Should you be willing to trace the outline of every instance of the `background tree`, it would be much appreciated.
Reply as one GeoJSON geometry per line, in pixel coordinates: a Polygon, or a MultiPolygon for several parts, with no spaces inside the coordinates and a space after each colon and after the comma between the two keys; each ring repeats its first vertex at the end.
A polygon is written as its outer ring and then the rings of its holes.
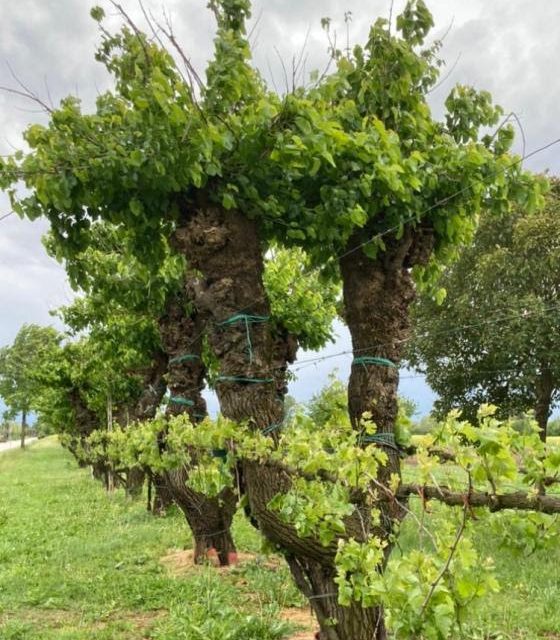
{"type": "Polygon", "coordinates": [[[12,418],[21,413],[21,448],[25,446],[27,422],[30,413],[37,405],[41,387],[37,376],[41,368],[48,366],[60,343],[61,337],[53,327],[42,327],[32,324],[23,326],[18,333],[12,345],[3,347],[0,351],[0,395],[7,407],[6,416],[12,418]]]}
{"type": "MultiPolygon", "coordinates": [[[[102,324],[98,315],[93,322],[87,298],[79,298],[71,306],[59,311],[80,336],[67,341],[52,353],[48,362],[38,368],[35,376],[37,389],[34,408],[44,426],[64,437],[64,441],[82,464],[88,463],[86,440],[94,430],[110,428],[109,420],[126,425],[135,419],[152,417],[165,391],[165,386],[158,390],[158,385],[165,370],[157,358],[157,336],[153,326],[132,315],[126,316],[107,310],[109,318],[106,323],[102,324]],[[82,333],[86,327],[89,331],[88,336],[82,333]]],[[[98,458],[93,465],[94,475],[103,481],[109,488],[114,480],[121,478],[129,493],[139,493],[144,479],[129,469],[120,470],[120,476],[115,476],[108,465],[98,458]]]]}
{"type": "Polygon", "coordinates": [[[422,296],[414,308],[414,336],[408,351],[411,364],[426,373],[428,382],[439,395],[436,405],[439,416],[445,415],[453,408],[460,408],[468,419],[475,420],[479,406],[484,403],[495,404],[503,417],[534,411],[543,439],[546,438],[548,418],[560,394],[560,182],[554,179],[544,210],[531,214],[521,209],[498,221],[488,215],[484,215],[473,244],[463,251],[459,260],[446,271],[439,284],[448,293],[440,306],[429,293],[422,296]]]}

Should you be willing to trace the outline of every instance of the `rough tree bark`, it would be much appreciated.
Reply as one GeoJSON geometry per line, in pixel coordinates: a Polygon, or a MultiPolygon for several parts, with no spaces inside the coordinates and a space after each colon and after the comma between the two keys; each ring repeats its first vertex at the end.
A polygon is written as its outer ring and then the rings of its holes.
{"type": "Polygon", "coordinates": [[[435,500],[452,507],[464,508],[466,499],[470,507],[486,507],[492,512],[510,509],[518,511],[532,511],[544,513],[551,515],[560,513],[560,497],[556,494],[547,495],[540,493],[533,494],[521,491],[505,494],[499,494],[477,491],[463,492],[455,491],[445,486],[430,486],[414,484],[402,484],[397,491],[397,497],[404,500],[409,496],[421,496],[422,500],[435,500]]]}
{"type": "MultiPolygon", "coordinates": [[[[191,262],[203,275],[197,293],[197,303],[207,309],[214,321],[209,330],[209,341],[220,362],[221,374],[217,387],[222,412],[233,420],[250,422],[255,429],[265,429],[281,422],[283,415],[283,401],[286,390],[285,376],[287,365],[295,358],[296,342],[286,331],[269,321],[249,326],[252,353],[248,353],[247,326],[241,321],[233,323],[227,321],[239,314],[250,314],[264,318],[270,315],[270,306],[262,283],[263,265],[262,251],[256,225],[238,212],[226,212],[216,207],[200,207],[193,215],[186,206],[184,225],[178,237],[179,243],[191,262]]],[[[321,626],[323,637],[332,640],[358,640],[385,637],[378,633],[381,621],[378,609],[363,609],[357,605],[340,607],[337,600],[336,571],[334,564],[336,545],[326,547],[313,538],[300,538],[293,527],[280,520],[277,514],[269,510],[268,504],[275,495],[289,490],[292,480],[289,474],[274,466],[245,461],[243,465],[244,483],[252,511],[264,535],[283,552],[298,586],[309,598],[321,626]],[[330,618],[337,618],[332,627],[330,618]]],[[[363,540],[362,518],[357,516],[347,520],[348,535],[363,540]]]]}
{"type": "Polygon", "coordinates": [[[20,446],[23,450],[25,447],[25,441],[27,425],[27,411],[24,409],[22,412],[21,423],[20,446]]]}
{"type": "Polygon", "coordinates": [[[170,491],[164,475],[160,474],[151,474],[151,483],[153,490],[153,500],[151,506],[151,511],[153,515],[160,516],[164,516],[168,510],[174,503],[173,495],[170,491]]]}
{"type": "MultiPolygon", "coordinates": [[[[222,412],[233,420],[247,421],[256,429],[264,429],[280,422],[282,418],[286,367],[295,357],[296,341],[270,321],[248,326],[242,322],[231,322],[231,318],[244,314],[270,316],[270,306],[262,283],[263,265],[262,250],[256,224],[239,213],[199,203],[184,203],[182,227],[177,237],[179,246],[202,275],[197,292],[197,304],[206,309],[214,321],[209,331],[209,341],[220,362],[221,374],[216,387],[222,412]],[[248,331],[251,342],[251,354],[247,353],[248,331]]],[[[340,266],[343,275],[346,319],[352,334],[355,355],[368,355],[390,359],[396,367],[354,365],[349,386],[350,415],[354,426],[359,431],[362,412],[370,411],[380,433],[386,433],[388,462],[378,480],[383,482],[394,472],[399,472],[399,453],[391,442],[397,411],[398,364],[401,357],[401,347],[408,331],[408,308],[415,295],[409,268],[426,260],[432,248],[431,234],[420,231],[388,244],[382,258],[371,260],[360,251],[349,251],[372,236],[352,236],[340,266]]],[[[346,607],[339,606],[335,562],[336,546],[324,547],[316,538],[299,538],[293,527],[281,521],[267,506],[274,495],[288,491],[293,479],[285,469],[246,460],[243,464],[244,483],[252,512],[265,536],[284,553],[298,587],[309,599],[321,626],[321,638],[328,640],[386,640],[383,610],[378,607],[363,608],[357,604],[346,607]]],[[[356,512],[346,520],[346,535],[362,541],[373,535],[387,539],[403,513],[397,502],[381,492],[378,505],[382,513],[381,526],[373,527],[366,496],[356,496],[356,512]]]]}
{"type": "MultiPolygon", "coordinates": [[[[78,450],[80,446],[87,447],[85,443],[88,436],[99,427],[100,421],[99,416],[89,408],[83,398],[79,389],[74,387],[69,391],[69,399],[73,415],[73,430],[72,439],[68,447],[69,449],[79,462],[80,466],[83,466],[83,461],[79,454],[78,450]]],[[[107,465],[101,462],[97,462],[91,465],[92,476],[103,483],[106,490],[108,486],[108,469],[107,465]]]]}
{"type": "MultiPolygon", "coordinates": [[[[204,318],[192,304],[193,293],[188,282],[185,293],[168,304],[167,312],[160,320],[160,333],[165,350],[169,357],[169,367],[167,375],[170,397],[167,413],[173,415],[188,413],[193,423],[200,422],[207,414],[206,403],[201,393],[205,384],[206,369],[202,359],[203,339],[205,331],[204,318]]],[[[233,490],[225,490],[217,497],[211,498],[197,492],[188,487],[189,468],[185,467],[164,474],[166,485],[175,502],[183,512],[193,534],[195,563],[217,560],[222,567],[235,562],[237,555],[231,531],[232,520],[236,510],[237,499],[233,490]]]]}
{"type": "Polygon", "coordinates": [[[554,391],[554,382],[550,368],[547,363],[543,363],[539,374],[536,381],[536,390],[535,417],[540,430],[539,434],[542,441],[546,443],[548,422],[551,411],[552,396],[554,391]]]}

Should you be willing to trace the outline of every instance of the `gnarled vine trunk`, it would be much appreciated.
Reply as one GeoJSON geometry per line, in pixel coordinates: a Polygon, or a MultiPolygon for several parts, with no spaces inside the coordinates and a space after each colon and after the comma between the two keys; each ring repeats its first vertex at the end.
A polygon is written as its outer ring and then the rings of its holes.
{"type": "Polygon", "coordinates": [[[154,515],[161,516],[165,515],[170,507],[174,504],[173,496],[168,486],[165,476],[161,474],[152,474],[150,479],[153,495],[153,499],[150,510],[154,515]]]}
{"type": "MultiPolygon", "coordinates": [[[[216,207],[202,207],[192,214],[186,209],[184,225],[177,239],[191,262],[202,274],[197,293],[197,303],[207,309],[214,321],[208,331],[209,341],[220,362],[221,370],[216,387],[222,411],[228,417],[237,421],[249,421],[255,429],[266,430],[282,422],[285,388],[286,365],[295,358],[296,343],[283,329],[264,320],[270,316],[270,306],[262,283],[263,259],[256,225],[238,212],[224,211],[216,207]],[[250,324],[242,318],[247,315],[260,318],[259,324],[250,324]]],[[[365,609],[357,605],[342,608],[338,603],[335,566],[336,544],[326,547],[316,539],[299,537],[294,527],[284,522],[268,506],[272,497],[290,490],[292,479],[286,471],[276,466],[245,461],[243,465],[244,484],[252,512],[265,536],[283,552],[298,586],[309,599],[319,621],[323,637],[332,640],[381,640],[386,637],[382,611],[378,608],[365,609]]],[[[359,513],[346,522],[348,535],[364,540],[363,516],[367,512],[358,506],[359,513]]]]}
{"type": "MultiPolygon", "coordinates": [[[[122,426],[127,426],[129,421],[143,421],[151,419],[155,416],[167,389],[166,375],[168,364],[167,355],[161,350],[157,350],[152,356],[152,364],[144,377],[142,393],[132,408],[127,410],[127,418],[122,426]]],[[[128,495],[135,498],[140,496],[148,474],[144,468],[134,467],[127,470],[125,476],[125,490],[128,495]]],[[[172,503],[168,494],[162,489],[158,492],[157,487],[164,484],[164,480],[158,479],[156,483],[156,497],[155,504],[156,508],[154,512],[160,514],[165,512],[172,503]]]]}
{"type": "Polygon", "coordinates": [[[137,498],[141,496],[144,483],[146,478],[146,474],[144,470],[138,467],[134,467],[131,469],[127,470],[125,477],[125,491],[128,496],[132,498],[137,498]]]}
{"type": "MultiPolygon", "coordinates": [[[[195,207],[183,207],[183,226],[176,240],[202,276],[197,292],[197,303],[206,309],[215,321],[209,331],[209,341],[220,362],[221,374],[216,384],[223,415],[237,421],[248,421],[255,429],[275,431],[273,426],[282,420],[286,366],[294,359],[296,344],[287,333],[266,320],[270,314],[270,306],[262,283],[263,259],[256,225],[240,213],[198,203],[195,207]],[[259,323],[252,324],[246,315],[259,318],[259,323]]],[[[358,233],[350,239],[348,250],[340,261],[344,285],[345,316],[352,336],[355,357],[369,357],[354,363],[349,384],[349,411],[354,428],[360,432],[362,414],[369,411],[379,433],[368,446],[382,446],[387,454],[387,463],[380,472],[377,485],[387,483],[392,473],[399,473],[399,458],[394,436],[397,413],[398,364],[408,331],[408,308],[414,297],[414,288],[409,269],[415,264],[425,263],[432,247],[431,232],[420,230],[388,243],[386,251],[376,261],[366,257],[361,250],[350,250],[365,241],[358,233]]],[[[357,603],[344,607],[339,604],[335,564],[336,546],[325,547],[314,537],[300,538],[292,526],[282,521],[268,506],[273,497],[290,489],[293,480],[288,471],[272,464],[244,461],[243,477],[252,512],[265,536],[284,553],[298,587],[309,599],[321,626],[321,637],[326,640],[385,640],[387,636],[382,607],[362,607],[357,603]]],[[[388,542],[395,523],[403,517],[404,508],[386,492],[379,490],[376,505],[381,510],[381,522],[376,526],[371,520],[371,506],[364,495],[355,497],[355,513],[346,520],[346,536],[362,541],[374,535],[388,542]]],[[[389,556],[392,547],[387,543],[385,561],[389,556]]]]}
{"type": "MultiPolygon", "coordinates": [[[[170,395],[167,413],[173,415],[188,413],[193,423],[202,421],[207,413],[206,403],[201,393],[204,387],[206,371],[202,358],[203,339],[205,326],[203,317],[192,304],[193,291],[188,290],[185,296],[179,296],[168,304],[167,312],[160,320],[160,333],[164,347],[169,357],[168,380],[170,395]]],[[[185,467],[164,473],[167,487],[175,502],[183,512],[193,534],[195,563],[217,560],[222,567],[236,561],[236,550],[231,531],[232,520],[236,510],[237,499],[234,491],[227,489],[213,499],[195,491],[188,486],[189,468],[185,467]]]]}

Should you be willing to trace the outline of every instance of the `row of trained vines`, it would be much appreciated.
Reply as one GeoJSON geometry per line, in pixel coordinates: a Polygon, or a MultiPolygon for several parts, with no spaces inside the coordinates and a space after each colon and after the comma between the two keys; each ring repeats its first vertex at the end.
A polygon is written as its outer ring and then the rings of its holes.
{"type": "Polygon", "coordinates": [[[330,69],[282,96],[270,89],[253,65],[246,30],[250,0],[209,0],[217,25],[214,54],[202,79],[171,31],[147,17],[145,33],[117,3],[123,25],[114,34],[105,27],[103,9],[92,9],[102,40],[95,56],[114,77],[114,87],[98,97],[94,112],[84,113],[78,100],[69,96],[48,113],[48,125],[31,125],[24,133],[29,151],[0,159],[0,182],[20,217],[48,219],[47,252],[65,265],[72,286],[82,294],[59,314],[74,333],[70,341],[50,334],[45,358],[35,368],[23,404],[62,435],[63,443],[109,487],[122,484],[134,496],[149,482],[156,511],[175,501],[183,512],[194,537],[197,563],[216,557],[223,566],[236,561],[231,522],[240,504],[266,540],[285,558],[297,587],[309,599],[323,640],[454,637],[469,604],[497,588],[491,564],[480,558],[470,536],[473,521],[496,518],[499,510],[531,511],[540,524],[560,510],[560,496],[550,491],[560,474],[560,453],[540,438],[537,423],[522,434],[490,406],[472,409],[469,422],[454,411],[416,448],[409,441],[397,398],[399,371],[411,333],[410,310],[418,290],[443,302],[438,277],[472,239],[481,215],[490,227],[517,209],[529,213],[543,207],[549,182],[522,169],[520,158],[512,154],[513,130],[487,92],[457,85],[446,99],[444,120],[434,119],[426,99],[441,74],[440,42],[427,43],[434,20],[422,0],[409,0],[393,30],[382,18],[372,25],[366,42],[342,53],[332,46],[330,69]],[[339,315],[352,337],[353,360],[345,402],[331,404],[325,416],[291,410],[286,400],[290,371],[300,349],[316,350],[332,339],[332,322],[339,315]],[[415,518],[423,547],[395,555],[402,521],[415,518]],[[220,417],[209,417],[203,391],[208,385],[218,394],[220,417]],[[402,459],[415,455],[414,476],[402,459]]]}

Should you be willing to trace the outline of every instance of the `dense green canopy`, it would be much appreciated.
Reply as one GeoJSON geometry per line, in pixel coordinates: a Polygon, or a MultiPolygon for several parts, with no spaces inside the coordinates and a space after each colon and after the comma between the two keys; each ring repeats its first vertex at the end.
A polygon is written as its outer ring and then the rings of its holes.
{"type": "MultiPolygon", "coordinates": [[[[28,217],[47,216],[60,255],[69,256],[85,247],[92,222],[101,219],[121,227],[143,263],[163,260],[180,204],[194,207],[202,201],[216,202],[260,220],[262,232],[268,239],[303,245],[322,264],[345,250],[352,232],[363,228],[364,250],[373,255],[384,248],[387,235],[401,236],[406,228],[423,229],[434,235],[436,259],[445,261],[472,235],[478,210],[506,211],[512,199],[530,207],[538,201],[538,189],[528,188],[533,181],[508,154],[514,134],[508,124],[479,139],[482,129],[497,125],[502,110],[493,106],[488,93],[457,86],[447,99],[444,122],[433,120],[426,96],[438,79],[440,43],[423,44],[433,21],[422,0],[410,2],[398,21],[398,34],[392,34],[385,19],[376,21],[364,46],[356,46],[350,57],[333,50],[335,70],[282,97],[272,93],[249,63],[250,53],[245,34],[245,19],[251,14],[248,0],[211,2],[218,21],[215,55],[207,70],[207,82],[197,92],[169,53],[129,24],[113,36],[102,30],[102,44],[96,56],[114,76],[115,87],[98,98],[95,113],[83,114],[77,98],[66,98],[50,115],[49,126],[32,125],[25,134],[31,152],[0,161],[0,186],[10,189],[15,211],[28,217]],[[22,180],[32,192],[21,199],[13,187],[22,180]]],[[[104,14],[98,9],[92,12],[100,21],[104,14]]]]}
{"type": "Polygon", "coordinates": [[[12,344],[0,348],[0,395],[6,406],[6,413],[8,417],[14,417],[20,413],[27,414],[36,408],[41,390],[40,375],[42,370],[49,366],[51,357],[58,349],[61,339],[59,333],[52,327],[43,327],[32,324],[22,326],[12,344]]]}
{"type": "Polygon", "coordinates": [[[544,210],[530,215],[521,209],[497,222],[489,216],[484,216],[473,245],[464,250],[458,262],[446,272],[440,283],[447,290],[447,296],[441,307],[428,295],[423,296],[415,308],[415,336],[410,346],[409,356],[413,364],[426,371],[428,381],[440,397],[437,403],[439,414],[445,414],[453,407],[460,407],[470,419],[474,419],[479,406],[486,401],[497,405],[504,416],[535,410],[541,427],[545,428],[551,409],[557,401],[560,385],[560,225],[559,210],[560,186],[555,180],[544,210]]]}

